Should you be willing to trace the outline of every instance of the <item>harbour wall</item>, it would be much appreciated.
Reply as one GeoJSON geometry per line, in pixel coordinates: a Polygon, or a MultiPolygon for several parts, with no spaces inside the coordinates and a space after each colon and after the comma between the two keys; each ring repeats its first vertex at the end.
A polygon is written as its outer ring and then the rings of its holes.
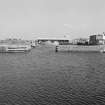
{"type": "Polygon", "coordinates": [[[87,52],[104,52],[105,50],[105,45],[92,45],[88,46],[82,45],[58,45],[60,46],[56,46],[56,52],[59,51],[74,51],[87,52]]]}

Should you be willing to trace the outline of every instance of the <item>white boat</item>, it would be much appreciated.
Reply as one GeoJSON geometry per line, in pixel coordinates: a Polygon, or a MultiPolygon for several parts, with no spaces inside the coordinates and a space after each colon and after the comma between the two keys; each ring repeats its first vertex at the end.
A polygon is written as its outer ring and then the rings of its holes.
{"type": "Polygon", "coordinates": [[[26,52],[31,50],[31,46],[29,45],[0,45],[0,52],[26,52]]]}
{"type": "Polygon", "coordinates": [[[31,47],[34,47],[32,48],[36,47],[36,45],[35,41],[32,41],[31,43],[31,47]]]}

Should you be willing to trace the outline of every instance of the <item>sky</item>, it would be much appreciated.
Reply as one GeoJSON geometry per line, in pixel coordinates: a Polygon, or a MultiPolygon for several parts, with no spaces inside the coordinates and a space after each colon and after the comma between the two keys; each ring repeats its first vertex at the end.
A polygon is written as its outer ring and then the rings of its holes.
{"type": "Polygon", "coordinates": [[[71,39],[81,37],[88,37],[89,35],[101,33],[105,32],[105,0],[0,0],[0,39],[11,38],[12,38],[33,39],[46,37],[47,38],[52,38],[50,37],[56,38],[60,38],[66,36],[66,37],[71,39]]]}

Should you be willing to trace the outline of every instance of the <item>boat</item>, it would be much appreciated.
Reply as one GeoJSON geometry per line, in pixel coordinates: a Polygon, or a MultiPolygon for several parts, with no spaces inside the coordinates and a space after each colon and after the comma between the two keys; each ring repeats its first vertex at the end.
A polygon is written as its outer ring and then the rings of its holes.
{"type": "Polygon", "coordinates": [[[31,50],[31,46],[29,45],[0,45],[0,52],[26,52],[31,50]]]}
{"type": "Polygon", "coordinates": [[[35,41],[32,41],[31,43],[31,47],[35,48],[36,46],[36,45],[35,41]]]}

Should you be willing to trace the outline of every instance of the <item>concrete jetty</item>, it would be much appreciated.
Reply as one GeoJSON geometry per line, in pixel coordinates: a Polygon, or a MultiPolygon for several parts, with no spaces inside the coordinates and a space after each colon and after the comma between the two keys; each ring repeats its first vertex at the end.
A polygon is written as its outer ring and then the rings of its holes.
{"type": "Polygon", "coordinates": [[[56,52],[61,51],[69,51],[82,52],[105,52],[105,45],[58,45],[60,46],[56,46],[55,50],[56,52]]]}

